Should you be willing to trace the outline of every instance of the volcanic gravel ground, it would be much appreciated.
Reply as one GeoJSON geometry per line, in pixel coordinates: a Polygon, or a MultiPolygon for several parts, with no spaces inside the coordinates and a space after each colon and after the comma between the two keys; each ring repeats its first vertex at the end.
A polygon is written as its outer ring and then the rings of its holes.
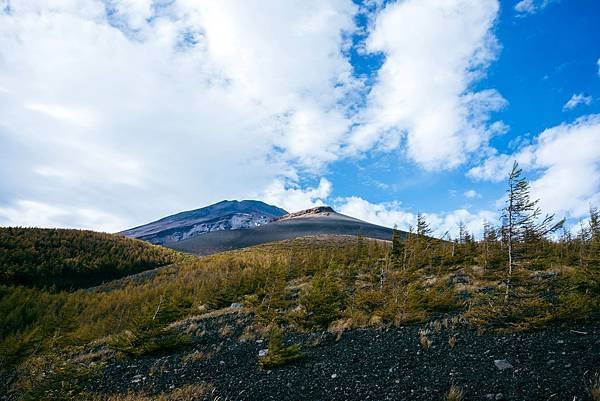
{"type": "Polygon", "coordinates": [[[158,393],[191,383],[206,382],[213,384],[217,395],[223,400],[328,400],[442,400],[452,383],[460,387],[466,400],[590,400],[585,384],[600,370],[600,323],[595,322],[569,327],[554,327],[535,332],[505,335],[489,333],[479,335],[464,326],[428,334],[433,343],[430,348],[424,348],[419,341],[419,326],[382,329],[366,329],[346,331],[338,341],[330,333],[287,334],[286,341],[301,343],[305,359],[294,364],[271,370],[263,370],[257,366],[259,350],[267,348],[267,340],[240,341],[240,335],[253,318],[242,312],[234,312],[222,316],[199,320],[181,326],[182,330],[193,327],[195,344],[175,354],[161,357],[113,360],[109,363],[101,378],[86,385],[89,390],[109,393],[135,391],[158,393]],[[206,356],[198,361],[190,358],[183,363],[184,356],[196,350],[206,356]],[[230,326],[232,332],[220,336],[219,329],[226,325],[230,326]],[[457,340],[453,349],[447,341],[453,335],[457,340]],[[511,366],[501,370],[504,361],[511,366]]]}

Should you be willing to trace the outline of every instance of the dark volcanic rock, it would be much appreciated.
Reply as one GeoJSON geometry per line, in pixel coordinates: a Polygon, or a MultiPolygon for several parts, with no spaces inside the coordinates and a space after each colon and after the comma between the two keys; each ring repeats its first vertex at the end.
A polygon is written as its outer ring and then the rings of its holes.
{"type": "Polygon", "coordinates": [[[587,335],[574,333],[569,327],[554,327],[532,333],[502,334],[487,333],[479,335],[465,327],[427,332],[432,344],[430,348],[423,348],[419,341],[419,326],[384,329],[364,329],[345,332],[337,342],[334,335],[326,333],[287,334],[286,341],[301,343],[305,358],[297,363],[269,371],[257,366],[259,352],[267,347],[266,340],[241,337],[252,316],[239,311],[223,316],[199,320],[191,320],[180,328],[194,334],[195,344],[187,350],[169,356],[109,362],[102,378],[88,385],[90,389],[108,393],[134,391],[157,393],[190,383],[212,382],[220,399],[257,401],[272,400],[440,400],[453,383],[463,390],[465,400],[574,400],[589,400],[584,383],[600,368],[600,347],[599,324],[595,322],[576,328],[587,335]],[[510,361],[512,368],[499,370],[494,363],[500,360],[510,361]],[[449,347],[448,340],[451,336],[457,339],[455,347],[449,347]],[[204,358],[186,357],[195,352],[204,358]],[[229,334],[222,335],[225,325],[229,334]]]}
{"type": "MultiPolygon", "coordinates": [[[[368,223],[364,221],[331,211],[326,210],[321,212],[309,213],[305,211],[263,225],[241,230],[215,231],[190,239],[166,245],[174,249],[199,255],[204,255],[272,242],[307,236],[336,235],[356,236],[360,235],[364,237],[383,240],[392,240],[392,229],[368,223]]],[[[406,233],[401,231],[401,237],[406,237],[406,233]]]]}

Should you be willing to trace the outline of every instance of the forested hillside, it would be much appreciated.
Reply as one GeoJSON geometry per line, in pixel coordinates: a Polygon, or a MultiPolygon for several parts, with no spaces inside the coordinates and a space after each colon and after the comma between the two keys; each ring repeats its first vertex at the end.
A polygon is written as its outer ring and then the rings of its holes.
{"type": "Polygon", "coordinates": [[[83,230],[26,228],[14,227],[0,228],[0,281],[5,284],[19,284],[28,286],[53,287],[66,289],[91,286],[99,283],[168,264],[173,262],[175,253],[167,249],[122,236],[83,230]]]}

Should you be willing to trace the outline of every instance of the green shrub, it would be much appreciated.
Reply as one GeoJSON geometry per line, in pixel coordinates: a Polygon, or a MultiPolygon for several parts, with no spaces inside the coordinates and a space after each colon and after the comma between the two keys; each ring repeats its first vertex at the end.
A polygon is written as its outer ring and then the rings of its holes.
{"type": "Polygon", "coordinates": [[[287,346],[284,345],[281,332],[279,328],[275,327],[270,333],[268,351],[267,355],[259,359],[260,366],[266,369],[270,369],[286,365],[302,359],[305,356],[301,353],[299,344],[294,344],[287,346]]]}
{"type": "Polygon", "coordinates": [[[300,303],[304,308],[306,315],[303,324],[307,327],[314,327],[325,328],[333,321],[340,317],[345,306],[346,296],[338,279],[331,271],[317,274],[313,279],[310,288],[301,295],[300,299],[300,303]]]}
{"type": "Polygon", "coordinates": [[[172,302],[163,304],[161,301],[154,312],[149,307],[142,311],[133,321],[130,328],[115,335],[110,339],[109,344],[112,348],[133,356],[138,356],[166,352],[183,347],[190,343],[190,337],[173,331],[164,326],[175,320],[182,315],[182,305],[177,305],[172,302]]]}

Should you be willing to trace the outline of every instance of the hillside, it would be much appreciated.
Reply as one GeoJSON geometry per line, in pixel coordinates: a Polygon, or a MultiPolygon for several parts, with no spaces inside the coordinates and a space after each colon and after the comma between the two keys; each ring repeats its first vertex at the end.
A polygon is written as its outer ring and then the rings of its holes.
{"type": "MultiPolygon", "coordinates": [[[[324,235],[346,235],[355,236],[360,235],[364,237],[383,240],[392,240],[392,229],[368,223],[336,212],[331,207],[318,207],[282,216],[267,224],[243,229],[210,232],[193,238],[165,245],[174,249],[199,255],[205,255],[277,241],[307,236],[324,235]]],[[[406,238],[406,233],[401,233],[402,238],[406,238]]]]}
{"type": "Polygon", "coordinates": [[[509,301],[504,299],[502,249],[498,242],[453,244],[410,233],[404,242],[393,243],[356,236],[328,236],[302,237],[199,258],[180,254],[176,263],[135,279],[72,292],[48,292],[43,289],[0,285],[0,394],[8,394],[8,400],[48,399],[129,400],[162,399],[251,400],[280,399],[286,391],[316,399],[346,400],[387,399],[442,399],[452,383],[461,387],[469,399],[482,399],[489,393],[510,395],[510,399],[529,399],[536,391],[547,398],[556,393],[559,399],[584,399],[598,365],[599,273],[594,260],[582,258],[582,265],[567,265],[577,251],[587,255],[589,250],[543,242],[537,246],[544,259],[518,269],[509,301]],[[501,372],[494,362],[506,359],[514,367],[501,372]],[[555,344],[563,344],[565,354],[552,354],[555,344]],[[517,387],[509,376],[523,371],[517,387]],[[277,343],[277,330],[283,331],[284,343],[277,343]]]}
{"type": "Polygon", "coordinates": [[[31,286],[54,287],[66,289],[91,286],[107,281],[172,263],[175,258],[175,253],[165,248],[158,247],[144,242],[115,235],[82,230],[0,227],[0,281],[7,285],[21,284],[31,286]]]}
{"type": "Polygon", "coordinates": [[[235,201],[224,201],[202,208],[175,214],[144,225],[123,231],[120,234],[130,237],[144,240],[156,244],[170,244],[216,231],[241,229],[259,226],[267,223],[278,217],[285,215],[286,211],[259,201],[247,200],[235,201]]]}

